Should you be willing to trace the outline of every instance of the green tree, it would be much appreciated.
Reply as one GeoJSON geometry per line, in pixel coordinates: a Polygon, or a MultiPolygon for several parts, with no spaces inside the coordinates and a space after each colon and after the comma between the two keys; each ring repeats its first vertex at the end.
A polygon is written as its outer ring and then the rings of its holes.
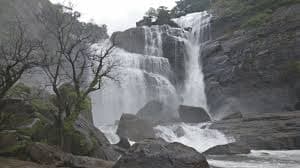
{"type": "Polygon", "coordinates": [[[115,45],[112,44],[100,51],[95,46],[96,42],[108,36],[103,37],[103,27],[99,27],[93,24],[86,24],[78,21],[80,14],[72,9],[71,7],[59,6],[45,9],[41,13],[37,15],[38,20],[43,24],[49,35],[49,41],[45,41],[44,43],[49,45],[44,45],[43,50],[44,52],[42,68],[47,75],[53,91],[56,94],[55,103],[58,109],[58,113],[56,118],[61,147],[64,147],[64,126],[66,122],[71,126],[75,121],[82,110],[82,104],[88,97],[90,93],[102,88],[102,83],[105,78],[115,80],[114,75],[112,72],[117,65],[110,57],[115,45]],[[91,73],[91,79],[87,80],[88,73],[91,73]],[[63,84],[68,82],[68,87],[63,84]],[[53,50],[53,42],[55,46],[53,50]]]}

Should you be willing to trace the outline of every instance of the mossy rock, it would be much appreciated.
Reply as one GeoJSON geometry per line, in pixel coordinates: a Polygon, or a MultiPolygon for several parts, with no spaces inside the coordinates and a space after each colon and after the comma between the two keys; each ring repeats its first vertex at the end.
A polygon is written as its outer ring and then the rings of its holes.
{"type": "Polygon", "coordinates": [[[0,156],[11,157],[15,157],[23,159],[27,158],[26,157],[26,149],[27,145],[31,143],[31,141],[30,137],[19,134],[17,131],[13,130],[11,131],[2,131],[0,134],[0,156]]]}
{"type": "Polygon", "coordinates": [[[93,151],[95,146],[94,142],[89,142],[87,138],[82,134],[78,131],[74,129],[73,125],[67,123],[65,126],[64,131],[65,135],[64,140],[64,150],[68,152],[70,152],[76,155],[81,155],[90,156],[93,151]]]}

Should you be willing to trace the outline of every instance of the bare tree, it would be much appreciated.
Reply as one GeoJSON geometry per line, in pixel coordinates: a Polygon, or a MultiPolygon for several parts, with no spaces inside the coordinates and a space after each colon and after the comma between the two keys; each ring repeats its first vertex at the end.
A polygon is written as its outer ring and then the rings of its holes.
{"type": "Polygon", "coordinates": [[[0,100],[4,98],[9,89],[17,82],[26,71],[37,65],[39,59],[38,58],[39,51],[41,46],[41,42],[37,40],[33,40],[28,37],[27,31],[23,23],[19,19],[9,27],[9,32],[5,35],[4,39],[0,44],[0,100]]]}
{"type": "Polygon", "coordinates": [[[9,90],[15,85],[26,71],[32,68],[38,64],[39,60],[39,54],[40,48],[42,44],[40,41],[29,38],[29,36],[25,25],[17,18],[15,22],[9,23],[8,31],[4,34],[2,39],[1,37],[0,48],[0,124],[7,122],[12,114],[5,113],[1,110],[4,106],[4,99],[7,95],[9,90]]]}
{"type": "Polygon", "coordinates": [[[57,7],[46,9],[37,15],[38,19],[45,27],[50,37],[47,39],[51,39],[43,49],[44,53],[44,61],[43,68],[48,77],[57,99],[58,112],[57,117],[58,123],[58,127],[60,127],[60,143],[63,147],[63,126],[65,121],[71,122],[73,123],[78,117],[82,109],[81,105],[91,93],[102,88],[102,82],[104,78],[115,79],[112,72],[117,65],[115,63],[110,57],[114,47],[113,43],[101,51],[94,45],[103,38],[103,29],[93,24],[86,24],[78,21],[80,14],[74,11],[71,7],[57,6],[57,7]],[[63,92],[60,88],[64,82],[71,84],[76,94],[75,100],[66,100],[63,92]],[[54,43],[55,49],[51,48],[50,43],[54,43]],[[90,80],[87,76],[91,76],[90,80]]]}

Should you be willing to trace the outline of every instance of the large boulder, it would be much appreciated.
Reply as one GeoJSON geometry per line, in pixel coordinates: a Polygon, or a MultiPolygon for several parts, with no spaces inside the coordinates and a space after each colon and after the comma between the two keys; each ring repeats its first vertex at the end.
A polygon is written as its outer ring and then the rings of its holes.
{"type": "Polygon", "coordinates": [[[70,152],[77,155],[84,155],[92,157],[94,157],[106,160],[113,161],[117,160],[120,155],[119,153],[114,150],[112,145],[109,142],[105,136],[99,129],[94,126],[92,122],[81,114],[80,114],[77,120],[75,121],[74,126],[75,133],[72,133],[71,136],[67,136],[67,138],[65,138],[64,149],[65,151],[70,152]]]}
{"type": "Polygon", "coordinates": [[[155,133],[153,128],[154,126],[152,123],[146,120],[140,119],[136,116],[131,114],[123,114],[121,117],[120,121],[118,126],[117,133],[120,137],[128,138],[131,140],[136,141],[140,141],[144,139],[151,138],[155,138],[155,133]]]}
{"type": "Polygon", "coordinates": [[[91,168],[97,167],[104,168],[111,168],[114,162],[106,161],[99,159],[81,156],[77,156],[67,153],[65,153],[58,148],[50,146],[45,144],[39,143],[34,143],[27,148],[28,155],[32,161],[36,162],[43,165],[51,165],[59,167],[70,167],[91,168]]]}
{"type": "Polygon", "coordinates": [[[219,145],[211,148],[204,152],[205,155],[228,155],[245,154],[249,154],[251,151],[249,146],[243,143],[239,142],[236,142],[232,143],[223,145],[219,145]]]}
{"type": "Polygon", "coordinates": [[[199,107],[194,107],[181,105],[179,108],[179,112],[180,118],[181,118],[183,122],[190,123],[197,123],[211,121],[210,117],[207,112],[203,108],[199,107]]]}
{"type": "Polygon", "coordinates": [[[214,122],[210,127],[212,129],[216,129],[223,132],[226,135],[234,138],[237,140],[249,145],[251,149],[256,150],[295,150],[300,149],[300,134],[299,136],[300,128],[300,111],[289,112],[285,111],[280,113],[258,113],[245,116],[245,114],[242,119],[228,120],[223,120],[214,122]]]}
{"type": "Polygon", "coordinates": [[[131,147],[127,154],[123,155],[114,166],[113,168],[209,168],[208,162],[204,156],[193,149],[189,147],[183,145],[179,143],[168,143],[162,140],[146,140],[136,144],[131,147]]]}
{"type": "Polygon", "coordinates": [[[138,117],[149,121],[155,124],[158,124],[166,122],[170,122],[178,120],[172,115],[173,111],[177,111],[171,108],[173,107],[170,107],[162,102],[153,100],[155,101],[151,101],[145,105],[142,109],[140,109],[136,115],[138,117]]]}

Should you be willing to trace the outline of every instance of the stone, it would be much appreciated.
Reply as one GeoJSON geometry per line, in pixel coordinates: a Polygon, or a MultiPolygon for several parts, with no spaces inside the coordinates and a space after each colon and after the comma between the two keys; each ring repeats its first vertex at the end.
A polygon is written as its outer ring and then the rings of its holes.
{"type": "Polygon", "coordinates": [[[116,145],[124,149],[129,149],[131,146],[128,140],[128,139],[121,137],[120,136],[120,140],[116,145]]]}
{"type": "MultiPolygon", "coordinates": [[[[286,80],[290,74],[286,73],[291,62],[295,62],[300,60],[300,42],[297,35],[299,24],[300,8],[300,4],[292,4],[278,7],[273,9],[270,21],[258,26],[246,28],[239,26],[246,22],[249,17],[247,16],[234,13],[229,17],[219,11],[225,11],[229,8],[219,8],[216,2],[212,8],[212,12],[216,14],[211,23],[211,39],[203,45],[202,60],[203,70],[206,89],[207,100],[211,115],[215,119],[221,119],[217,116],[226,116],[232,112],[228,107],[228,99],[235,99],[234,106],[244,114],[273,112],[284,110],[286,106],[293,105],[297,102],[297,91],[296,83],[299,83],[299,77],[293,77],[289,80],[286,80]]],[[[254,12],[250,17],[253,17],[258,13],[254,12]]]]}
{"type": "Polygon", "coordinates": [[[172,168],[209,168],[208,162],[204,156],[192,148],[186,146],[179,143],[168,143],[162,140],[152,140],[148,139],[133,145],[126,154],[122,156],[114,166],[113,168],[172,168]]]}
{"type": "Polygon", "coordinates": [[[299,134],[300,130],[300,115],[299,111],[289,111],[291,112],[283,111],[285,112],[269,113],[256,113],[249,115],[244,115],[242,119],[228,120],[222,120],[213,122],[209,129],[216,129],[224,133],[227,137],[232,137],[243,144],[247,144],[252,150],[295,150],[300,149],[300,138],[299,134]]]}
{"type": "Polygon", "coordinates": [[[151,138],[155,138],[155,133],[153,128],[154,126],[152,123],[146,120],[140,119],[136,116],[132,114],[123,114],[121,117],[118,127],[117,131],[117,135],[118,135],[121,137],[128,138],[133,141],[140,141],[144,139],[151,138]]]}
{"type": "Polygon", "coordinates": [[[170,107],[162,102],[153,100],[155,101],[151,101],[145,105],[142,109],[140,109],[136,115],[138,117],[141,119],[147,120],[155,124],[159,124],[167,122],[171,122],[176,120],[174,116],[172,115],[173,111],[176,111],[171,107],[170,107]]]}
{"type": "Polygon", "coordinates": [[[211,148],[204,152],[203,154],[208,155],[230,155],[245,154],[249,154],[251,152],[250,147],[246,144],[239,142],[234,142],[232,143],[223,145],[219,145],[211,148]]]}
{"type": "MultiPolygon", "coordinates": [[[[80,150],[78,150],[79,146],[83,144],[77,144],[76,138],[75,141],[72,137],[68,139],[68,142],[65,142],[65,151],[70,152],[74,154],[81,155],[87,155],[91,157],[94,157],[106,160],[113,161],[117,160],[119,158],[120,154],[114,150],[112,146],[107,139],[103,133],[97,128],[94,125],[90,120],[85,118],[84,116],[80,114],[74,125],[74,129],[79,132],[84,139],[85,145],[84,149],[80,150]]],[[[81,143],[83,142],[78,142],[81,143]]]]}
{"type": "Polygon", "coordinates": [[[70,167],[91,168],[97,167],[101,168],[111,168],[114,163],[109,161],[105,161],[100,159],[82,156],[77,156],[67,153],[65,153],[58,148],[50,146],[45,144],[39,143],[33,143],[32,145],[28,146],[27,151],[29,156],[31,160],[37,163],[44,165],[50,165],[58,167],[70,167]]]}
{"type": "Polygon", "coordinates": [[[211,121],[210,117],[207,112],[203,108],[199,107],[194,107],[182,105],[179,108],[179,114],[182,121],[186,123],[195,123],[206,122],[211,121]]]}

